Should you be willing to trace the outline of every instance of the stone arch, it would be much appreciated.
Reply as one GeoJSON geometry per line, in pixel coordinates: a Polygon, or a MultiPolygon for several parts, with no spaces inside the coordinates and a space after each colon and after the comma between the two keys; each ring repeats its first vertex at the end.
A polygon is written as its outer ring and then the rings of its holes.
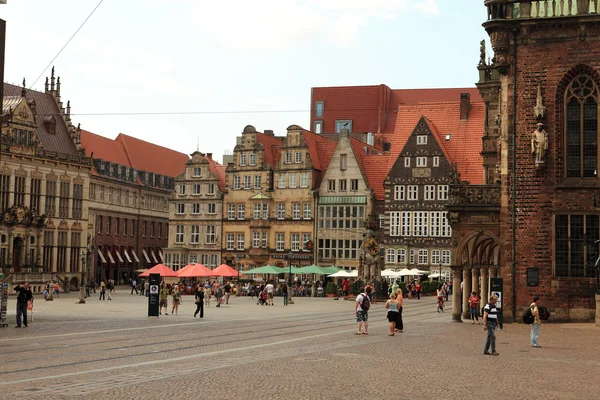
{"type": "Polygon", "coordinates": [[[500,240],[498,236],[489,230],[474,230],[465,236],[460,242],[457,248],[456,257],[456,264],[461,265],[487,265],[499,267],[499,252],[500,240]]]}

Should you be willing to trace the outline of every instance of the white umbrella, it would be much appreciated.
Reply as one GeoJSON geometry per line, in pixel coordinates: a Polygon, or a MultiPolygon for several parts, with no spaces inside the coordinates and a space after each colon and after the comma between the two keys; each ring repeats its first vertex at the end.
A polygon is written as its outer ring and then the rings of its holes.
{"type": "Polygon", "coordinates": [[[440,277],[440,275],[437,271],[436,273],[434,273],[430,275],[427,276],[430,278],[436,278],[440,277]]]}
{"type": "Polygon", "coordinates": [[[381,276],[384,277],[398,277],[400,276],[400,272],[396,270],[390,269],[386,269],[381,272],[381,276]]]}
{"type": "MultiPolygon", "coordinates": [[[[352,272],[344,270],[341,270],[333,274],[328,275],[328,277],[352,277],[352,272]]],[[[356,275],[354,276],[357,276],[357,272],[356,275]]]]}
{"type": "Polygon", "coordinates": [[[399,271],[399,276],[408,276],[412,275],[411,271],[409,269],[405,268],[399,271]]]}
{"type": "Polygon", "coordinates": [[[421,275],[428,274],[428,271],[424,271],[414,268],[416,269],[412,269],[409,271],[411,276],[417,275],[421,275]]]}

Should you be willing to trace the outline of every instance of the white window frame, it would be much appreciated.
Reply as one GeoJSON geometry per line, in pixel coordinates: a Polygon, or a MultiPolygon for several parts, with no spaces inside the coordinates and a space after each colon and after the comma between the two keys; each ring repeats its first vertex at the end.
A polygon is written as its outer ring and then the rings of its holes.
{"type": "Polygon", "coordinates": [[[395,264],[396,262],[396,250],[391,248],[388,248],[386,251],[386,263],[389,264],[395,264]]]}
{"type": "Polygon", "coordinates": [[[200,242],[200,226],[198,225],[191,225],[190,230],[190,244],[199,244],[200,242]]]}
{"type": "Polygon", "coordinates": [[[451,251],[449,250],[442,250],[441,256],[442,264],[443,265],[450,265],[451,255],[451,251]]]}
{"type": "Polygon", "coordinates": [[[255,153],[251,153],[249,157],[249,165],[252,166],[256,165],[256,155],[255,153]]]}
{"type": "Polygon", "coordinates": [[[284,164],[291,164],[292,162],[292,152],[290,151],[286,151],[285,155],[284,164]]]}
{"type": "Polygon", "coordinates": [[[185,203],[177,203],[176,208],[176,213],[177,215],[181,215],[185,214],[185,203]]]}
{"type": "Polygon", "coordinates": [[[307,188],[308,186],[308,173],[304,172],[302,173],[300,173],[300,188],[307,188]]]}
{"type": "Polygon", "coordinates": [[[235,250],[235,234],[233,233],[227,233],[226,236],[226,246],[227,250],[235,250]]]}
{"type": "Polygon", "coordinates": [[[201,184],[193,184],[192,187],[192,195],[198,196],[196,195],[201,195],[201,184]]]}
{"type": "Polygon", "coordinates": [[[281,188],[286,188],[286,180],[287,178],[285,173],[280,173],[278,176],[278,183],[277,188],[283,189],[281,188]]]}
{"type": "Polygon", "coordinates": [[[410,201],[417,201],[418,199],[418,185],[408,185],[407,188],[407,200],[410,201]]]}
{"type": "Polygon", "coordinates": [[[346,192],[347,190],[347,180],[345,179],[340,179],[339,182],[339,191],[342,192],[346,192]]]}
{"type": "Polygon", "coordinates": [[[239,190],[241,186],[241,176],[237,175],[236,175],[234,176],[233,177],[233,190],[239,190]]]}
{"type": "Polygon", "coordinates": [[[409,263],[410,265],[414,265],[415,263],[415,251],[414,249],[410,249],[409,256],[409,263]]]}
{"type": "Polygon", "coordinates": [[[350,182],[350,191],[353,192],[357,192],[359,189],[359,180],[357,179],[351,179],[350,182]]]}
{"type": "Polygon", "coordinates": [[[434,201],[435,199],[436,188],[435,185],[425,185],[424,188],[424,200],[427,201],[434,201]]]}
{"type": "Polygon", "coordinates": [[[267,220],[269,217],[269,206],[267,203],[263,203],[262,206],[262,219],[263,219],[267,220]]]}
{"type": "Polygon", "coordinates": [[[438,200],[439,200],[443,201],[448,200],[449,186],[450,185],[438,185],[438,200]]]}
{"type": "Polygon", "coordinates": [[[261,247],[264,248],[268,248],[268,232],[262,232],[261,247]]]}
{"type": "Polygon", "coordinates": [[[441,237],[451,237],[452,235],[452,229],[447,218],[447,213],[448,212],[444,211],[441,216],[441,237]]]}
{"type": "Polygon", "coordinates": [[[262,208],[260,203],[255,203],[253,206],[253,219],[259,219],[261,218],[261,214],[262,208]]]}
{"type": "Polygon", "coordinates": [[[385,226],[385,214],[379,214],[379,228],[384,228],[385,226]]]}
{"type": "Polygon", "coordinates": [[[175,243],[180,244],[184,243],[185,228],[184,225],[176,225],[175,243]]]}
{"type": "Polygon", "coordinates": [[[427,157],[417,157],[416,160],[416,166],[419,167],[427,167],[427,157]]]}
{"type": "Polygon", "coordinates": [[[262,185],[262,176],[260,175],[255,175],[254,178],[254,189],[261,189],[262,185]]]}
{"type": "Polygon", "coordinates": [[[405,249],[402,248],[397,250],[397,262],[400,264],[406,264],[406,249],[405,249]]]}
{"type": "Polygon", "coordinates": [[[207,185],[207,194],[210,195],[214,195],[215,193],[215,184],[214,184],[211,183],[207,185]]]}
{"type": "Polygon", "coordinates": [[[439,158],[440,160],[439,156],[434,156],[433,159],[433,167],[439,167],[439,158]]]}
{"type": "Polygon", "coordinates": [[[193,167],[193,177],[201,177],[202,175],[202,168],[200,167],[193,167]]]}
{"type": "Polygon", "coordinates": [[[410,161],[410,157],[405,157],[404,160],[404,167],[410,167],[411,163],[410,161]]]}
{"type": "Polygon", "coordinates": [[[429,263],[429,253],[427,249],[419,249],[418,252],[418,265],[428,265],[429,263]]]}
{"type": "Polygon", "coordinates": [[[399,211],[393,211],[391,212],[390,213],[390,236],[400,236],[400,220],[401,212],[399,211]]]}
{"type": "Polygon", "coordinates": [[[247,155],[245,153],[241,153],[240,156],[240,166],[246,166],[247,164],[247,155]]]}
{"type": "Polygon", "coordinates": [[[408,211],[403,211],[401,212],[400,213],[400,226],[401,228],[399,236],[407,237],[412,235],[412,212],[408,211]]]}
{"type": "Polygon", "coordinates": [[[201,213],[201,207],[200,203],[193,203],[192,206],[192,213],[193,215],[197,215],[201,213]]]}
{"type": "Polygon", "coordinates": [[[276,235],[276,251],[284,251],[285,249],[285,233],[279,232],[277,232],[276,235]]]}
{"type": "Polygon", "coordinates": [[[291,243],[291,251],[300,251],[300,233],[291,233],[290,237],[291,243]]]}
{"type": "Polygon", "coordinates": [[[301,164],[303,161],[302,162],[303,157],[302,156],[302,152],[295,152],[295,156],[294,154],[295,159],[295,163],[297,164],[301,164]]]}
{"type": "Polygon", "coordinates": [[[431,264],[432,266],[439,265],[441,260],[441,254],[440,250],[436,249],[432,249],[431,252],[431,264]]]}
{"type": "Polygon", "coordinates": [[[297,174],[295,173],[289,173],[289,188],[296,188],[297,186],[297,174]]]}
{"type": "Polygon", "coordinates": [[[425,135],[417,135],[417,145],[426,145],[427,143],[427,136],[425,135]]]}
{"type": "Polygon", "coordinates": [[[293,203],[292,206],[292,218],[295,220],[299,220],[301,217],[301,203],[293,203]]]}
{"type": "Polygon", "coordinates": [[[252,187],[252,177],[248,175],[246,176],[244,176],[244,184],[243,188],[246,189],[251,189],[252,187]]]}
{"type": "Polygon", "coordinates": [[[228,220],[234,220],[236,215],[236,205],[234,204],[228,204],[228,220]]]}
{"type": "MultiPolygon", "coordinates": [[[[179,185],[178,194],[181,195],[185,195],[186,193],[186,186],[185,184],[181,184],[179,185]]],[[[104,187],[102,184],[100,187],[100,198],[103,202],[104,198],[104,192],[103,194],[104,187]]]]}
{"type": "Polygon", "coordinates": [[[277,206],[277,219],[282,220],[284,220],[286,211],[285,210],[286,206],[285,203],[278,203],[277,206]]]}
{"type": "Polygon", "coordinates": [[[253,233],[252,231],[252,247],[255,248],[260,248],[261,240],[261,232],[254,231],[253,233]]]}
{"type": "Polygon", "coordinates": [[[244,220],[245,218],[245,204],[238,204],[237,211],[237,219],[240,220],[244,220]]]}
{"type": "Polygon", "coordinates": [[[216,226],[214,225],[206,225],[206,244],[215,244],[216,242],[216,226]]]}
{"type": "Polygon", "coordinates": [[[245,244],[245,237],[244,233],[237,233],[236,238],[236,249],[239,250],[244,250],[245,244]]]}
{"type": "Polygon", "coordinates": [[[331,192],[335,192],[336,188],[336,181],[335,179],[332,179],[328,180],[328,191],[331,192]]]}
{"type": "Polygon", "coordinates": [[[323,132],[323,121],[319,121],[314,121],[314,133],[317,134],[322,134],[323,132]]]}
{"type": "Polygon", "coordinates": [[[397,201],[405,201],[406,199],[406,187],[403,185],[395,185],[394,188],[394,200],[397,201]]]}
{"type": "Polygon", "coordinates": [[[312,204],[310,203],[304,203],[303,208],[303,219],[308,220],[312,218],[312,204]]]}

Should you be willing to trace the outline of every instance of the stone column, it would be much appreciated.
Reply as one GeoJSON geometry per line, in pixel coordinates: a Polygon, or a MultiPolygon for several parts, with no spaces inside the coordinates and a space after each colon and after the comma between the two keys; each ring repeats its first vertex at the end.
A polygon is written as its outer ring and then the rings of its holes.
{"type": "Polygon", "coordinates": [[[463,301],[462,309],[463,313],[463,317],[468,319],[470,315],[468,305],[468,300],[470,296],[471,291],[471,268],[463,268],[463,289],[462,293],[463,301]]]}
{"type": "Polygon", "coordinates": [[[452,322],[462,322],[461,315],[461,294],[460,290],[461,274],[462,276],[461,270],[457,267],[453,267],[452,270],[452,322]]]}
{"type": "Polygon", "coordinates": [[[41,245],[43,234],[43,228],[38,228],[37,236],[36,241],[37,239],[36,246],[36,257],[35,264],[38,265],[42,265],[42,256],[41,245]]]}
{"type": "MultiPolygon", "coordinates": [[[[21,254],[21,265],[24,266],[26,265],[25,262],[28,258],[30,246],[30,238],[31,234],[29,230],[27,230],[24,236],[24,244],[23,248],[24,248],[23,254],[21,254]]],[[[30,262],[33,260],[29,260],[30,262]]]]}
{"type": "Polygon", "coordinates": [[[66,231],[67,235],[66,239],[67,239],[66,247],[66,251],[65,260],[66,258],[65,267],[65,271],[72,272],[77,272],[77,268],[75,271],[71,271],[71,238],[70,231],[66,231]]]}
{"type": "Polygon", "coordinates": [[[489,294],[488,295],[489,289],[489,281],[488,274],[489,270],[486,268],[482,268],[481,271],[481,294],[480,292],[481,300],[480,307],[481,309],[488,300],[489,294]]]}
{"type": "Polygon", "coordinates": [[[474,267],[472,270],[472,290],[470,291],[474,292],[479,293],[480,286],[479,283],[480,268],[479,267],[477,268],[474,267]]]}
{"type": "Polygon", "coordinates": [[[57,267],[58,247],[58,231],[57,229],[53,229],[53,236],[52,251],[52,255],[51,272],[56,273],[57,271],[57,267]]]}

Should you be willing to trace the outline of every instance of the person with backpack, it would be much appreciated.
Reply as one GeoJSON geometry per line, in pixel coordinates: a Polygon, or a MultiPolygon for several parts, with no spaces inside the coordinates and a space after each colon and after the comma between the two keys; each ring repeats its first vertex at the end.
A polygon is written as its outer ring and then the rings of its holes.
{"type": "Polygon", "coordinates": [[[484,350],[484,355],[490,355],[497,356],[500,354],[496,352],[495,341],[495,330],[498,324],[499,310],[496,306],[497,298],[495,295],[490,296],[488,304],[484,308],[483,322],[484,324],[483,330],[487,331],[487,335],[484,350]],[[491,354],[489,351],[491,347],[491,354]]]}
{"type": "Polygon", "coordinates": [[[537,348],[541,348],[538,342],[539,335],[539,331],[541,323],[539,308],[539,300],[540,300],[539,296],[534,296],[532,304],[530,306],[531,312],[533,316],[533,321],[531,325],[530,338],[530,343],[532,347],[537,348]]]}
{"type": "Polygon", "coordinates": [[[368,311],[370,307],[370,300],[369,296],[371,293],[371,286],[366,286],[364,292],[358,295],[355,302],[355,310],[356,320],[358,324],[358,330],[355,335],[368,335],[368,311]],[[364,324],[364,332],[360,332],[362,331],[363,322],[364,324]]]}

